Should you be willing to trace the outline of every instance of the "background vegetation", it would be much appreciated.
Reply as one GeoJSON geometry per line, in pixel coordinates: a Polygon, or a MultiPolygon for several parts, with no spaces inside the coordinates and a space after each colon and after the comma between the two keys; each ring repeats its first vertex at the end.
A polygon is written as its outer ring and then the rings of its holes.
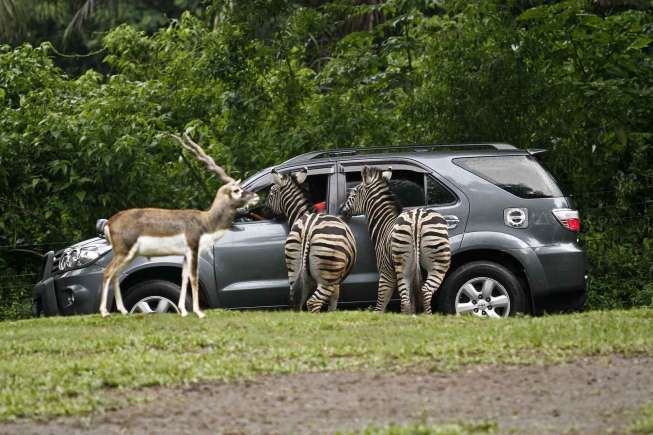
{"type": "Polygon", "coordinates": [[[35,279],[40,253],[92,234],[95,220],[131,206],[206,207],[217,183],[179,158],[180,148],[161,134],[195,126],[197,139],[231,172],[242,176],[297,154],[318,148],[441,142],[500,141],[550,150],[542,159],[573,198],[583,218],[582,240],[590,259],[590,308],[614,308],[653,304],[653,286],[646,275],[653,256],[652,226],[653,208],[653,7],[648,1],[522,0],[473,2],[425,0],[282,0],[54,1],[0,0],[0,274],[0,318],[28,316],[29,285],[35,279]]]}

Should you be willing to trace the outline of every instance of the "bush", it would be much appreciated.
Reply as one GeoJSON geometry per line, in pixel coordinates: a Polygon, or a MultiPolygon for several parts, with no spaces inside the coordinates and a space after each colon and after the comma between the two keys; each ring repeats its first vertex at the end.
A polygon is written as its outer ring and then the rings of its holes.
{"type": "Polygon", "coordinates": [[[391,2],[369,5],[335,1],[312,7],[290,1],[249,3],[223,10],[220,1],[210,5],[211,21],[187,13],[151,36],[123,24],[103,37],[105,75],[92,70],[72,78],[52,63],[50,44],[0,48],[0,230],[9,246],[65,242],[92,235],[94,221],[128,207],[208,207],[217,184],[196,163],[180,160],[180,148],[167,134],[194,127],[195,138],[237,178],[310,149],[384,144],[483,141],[507,141],[523,147],[546,148],[545,163],[572,195],[585,220],[584,240],[590,260],[590,308],[604,308],[651,304],[651,288],[647,276],[651,253],[653,154],[653,63],[651,57],[653,14],[648,10],[601,10],[598,3],[573,0],[531,7],[512,2],[391,2]]]}

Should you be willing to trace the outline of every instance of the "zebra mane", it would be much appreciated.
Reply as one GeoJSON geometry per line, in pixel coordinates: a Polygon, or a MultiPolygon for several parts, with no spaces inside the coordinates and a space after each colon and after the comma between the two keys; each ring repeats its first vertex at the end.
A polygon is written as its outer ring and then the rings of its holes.
{"type": "Polygon", "coordinates": [[[402,207],[399,201],[394,193],[392,189],[392,180],[387,180],[381,177],[381,182],[384,183],[384,188],[387,189],[388,201],[393,209],[398,216],[402,211],[402,207]]]}
{"type": "Polygon", "coordinates": [[[374,173],[376,178],[379,183],[381,183],[382,187],[386,192],[386,198],[384,198],[390,205],[398,216],[402,211],[402,207],[399,201],[394,193],[392,189],[392,182],[395,180],[388,180],[382,176],[382,170],[377,168],[368,168],[368,170],[374,173]]]}
{"type": "Polygon", "coordinates": [[[291,175],[289,175],[291,181],[303,194],[307,201],[311,202],[310,191],[310,190],[307,182],[301,183],[303,184],[298,183],[296,179],[291,175]]]}
{"type": "Polygon", "coordinates": [[[302,183],[298,183],[296,179],[289,173],[288,176],[290,180],[291,185],[298,189],[307,205],[310,212],[316,212],[315,206],[314,206],[309,187],[307,182],[302,183]]]}

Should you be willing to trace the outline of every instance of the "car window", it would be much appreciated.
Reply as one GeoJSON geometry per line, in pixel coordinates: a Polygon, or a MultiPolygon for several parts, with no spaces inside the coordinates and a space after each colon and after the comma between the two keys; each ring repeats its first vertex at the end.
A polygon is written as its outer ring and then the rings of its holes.
{"type": "Polygon", "coordinates": [[[329,174],[317,174],[315,175],[309,175],[305,183],[308,188],[309,197],[312,204],[314,204],[326,201],[328,189],[328,180],[329,174]]]}
{"type": "Polygon", "coordinates": [[[539,163],[533,156],[487,156],[485,157],[474,157],[453,159],[455,164],[513,194],[522,198],[547,198],[564,196],[553,178],[539,163]]]}
{"type": "Polygon", "coordinates": [[[447,188],[440,182],[431,175],[426,175],[427,197],[427,205],[446,205],[455,203],[457,200],[456,196],[447,188]]]}
{"type": "MultiPolygon", "coordinates": [[[[456,202],[456,198],[453,193],[431,175],[409,170],[393,170],[391,178],[389,182],[391,190],[403,208],[410,207],[417,207],[429,205],[439,205],[450,204],[456,202]]],[[[347,193],[362,181],[360,171],[346,172],[347,193]]]]}
{"type": "MultiPolygon", "coordinates": [[[[321,203],[326,203],[326,201],[328,190],[328,178],[329,174],[317,174],[313,175],[309,175],[303,186],[307,191],[311,205],[315,206],[321,203]]],[[[273,215],[269,209],[265,205],[272,184],[267,184],[254,191],[260,196],[260,201],[255,207],[250,209],[250,211],[267,220],[276,219],[280,219],[273,215]]]]}

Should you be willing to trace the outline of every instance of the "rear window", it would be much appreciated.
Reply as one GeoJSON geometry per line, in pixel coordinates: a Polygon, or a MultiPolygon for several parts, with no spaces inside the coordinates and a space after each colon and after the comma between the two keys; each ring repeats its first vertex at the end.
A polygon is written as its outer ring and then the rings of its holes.
{"type": "Polygon", "coordinates": [[[547,198],[564,196],[553,178],[540,164],[533,156],[486,156],[454,159],[455,164],[513,194],[522,198],[547,198]]]}

